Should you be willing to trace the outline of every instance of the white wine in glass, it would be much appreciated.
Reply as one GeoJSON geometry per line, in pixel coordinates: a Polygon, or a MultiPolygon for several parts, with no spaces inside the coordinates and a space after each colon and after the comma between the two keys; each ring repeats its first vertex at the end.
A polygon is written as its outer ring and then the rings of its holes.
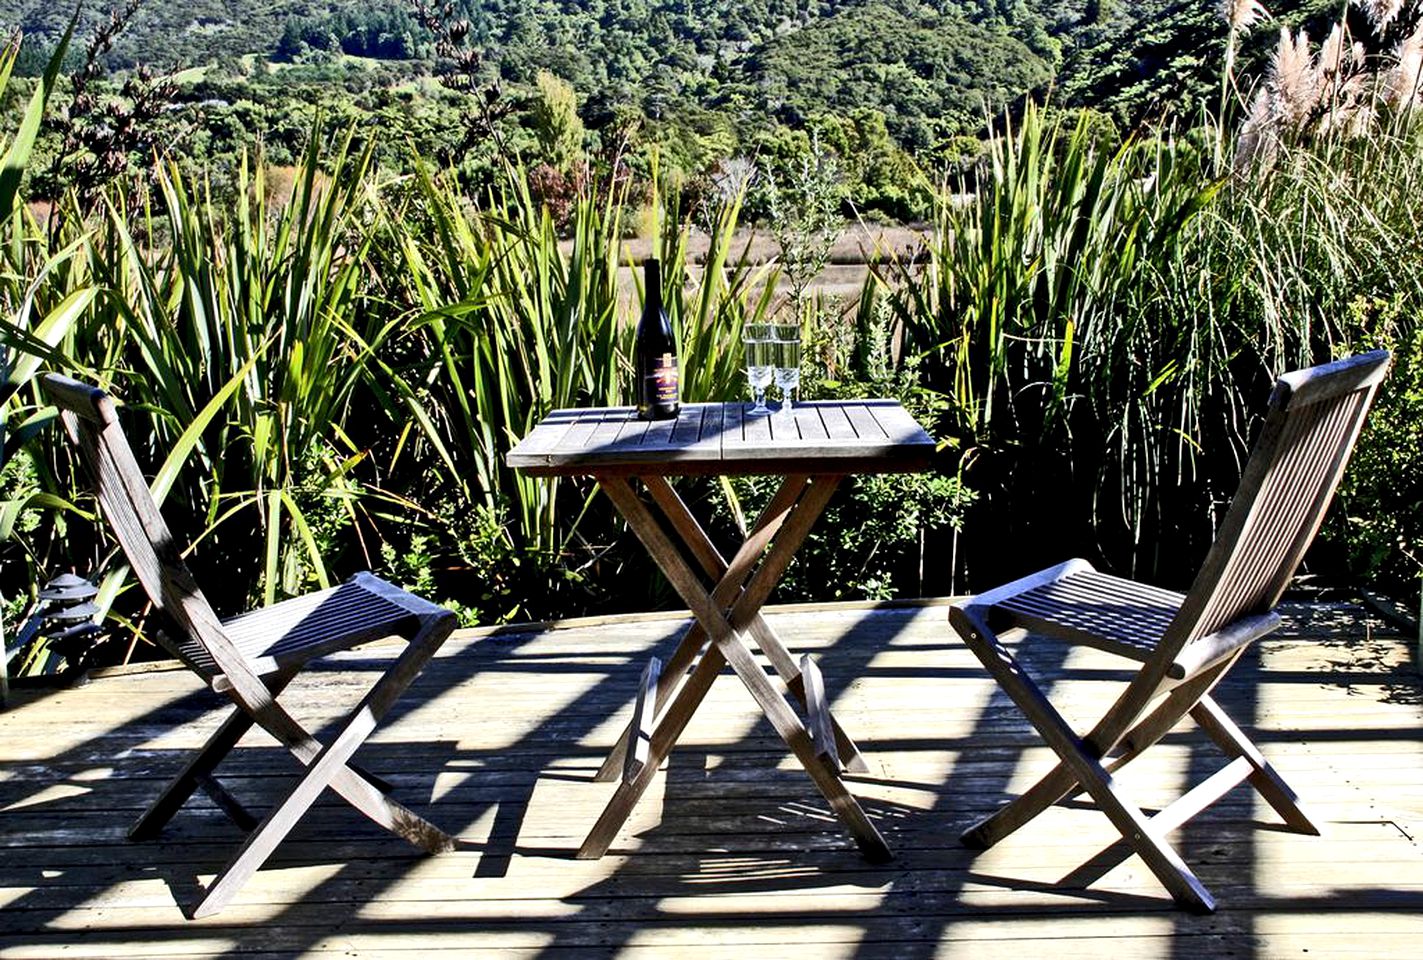
{"type": "Polygon", "coordinates": [[[800,324],[772,324],[775,369],[773,377],[775,384],[782,394],[781,412],[788,413],[792,407],[792,393],[799,390],[802,353],[801,333],[800,324]]]}
{"type": "Polygon", "coordinates": [[[770,412],[765,402],[766,391],[772,383],[775,358],[771,324],[746,324],[743,329],[743,341],[747,379],[755,403],[749,413],[758,416],[765,415],[770,412]]]}

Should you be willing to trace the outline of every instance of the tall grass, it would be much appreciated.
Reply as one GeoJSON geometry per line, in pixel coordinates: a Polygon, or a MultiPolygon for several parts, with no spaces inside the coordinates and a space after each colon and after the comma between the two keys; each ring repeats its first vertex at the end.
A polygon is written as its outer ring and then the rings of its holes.
{"type": "Polygon", "coordinates": [[[928,377],[951,397],[955,428],[969,439],[977,462],[968,480],[982,489],[977,540],[968,547],[987,580],[1042,559],[1034,543],[1061,542],[1129,571],[1183,577],[1212,531],[1212,512],[1231,492],[1270,376],[1346,350],[1367,331],[1360,304],[1401,297],[1423,308],[1423,257],[1418,251],[1420,149],[1416,133],[1293,145],[1272,168],[1238,174],[1215,163],[1222,131],[1212,128],[1130,141],[1114,153],[1097,150],[1084,125],[1065,129],[1030,107],[1019,127],[995,139],[977,189],[965,203],[945,189],[926,264],[896,264],[885,278],[910,348],[930,358],[928,377]]]}

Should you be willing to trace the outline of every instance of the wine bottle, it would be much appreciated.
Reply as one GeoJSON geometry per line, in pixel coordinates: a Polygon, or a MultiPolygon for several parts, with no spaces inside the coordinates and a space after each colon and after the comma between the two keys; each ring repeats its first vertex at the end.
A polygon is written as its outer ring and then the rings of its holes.
{"type": "Polygon", "coordinates": [[[635,365],[638,382],[638,415],[643,419],[667,419],[676,417],[679,410],[679,376],[674,338],[668,317],[662,306],[660,264],[656,258],[644,260],[644,308],[636,330],[635,347],[635,365]]]}

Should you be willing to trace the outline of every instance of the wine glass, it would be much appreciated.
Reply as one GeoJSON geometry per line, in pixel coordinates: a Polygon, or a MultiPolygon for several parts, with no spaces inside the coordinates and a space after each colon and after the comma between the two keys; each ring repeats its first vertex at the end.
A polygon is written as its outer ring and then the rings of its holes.
{"type": "Polygon", "coordinates": [[[792,392],[799,390],[802,351],[801,328],[798,323],[771,324],[774,350],[774,381],[782,394],[781,413],[790,413],[792,406],[792,392]]]}
{"type": "Polygon", "coordinates": [[[771,324],[755,323],[743,326],[743,340],[747,378],[755,405],[749,410],[749,415],[760,416],[770,413],[765,401],[765,394],[772,381],[775,358],[771,324]]]}

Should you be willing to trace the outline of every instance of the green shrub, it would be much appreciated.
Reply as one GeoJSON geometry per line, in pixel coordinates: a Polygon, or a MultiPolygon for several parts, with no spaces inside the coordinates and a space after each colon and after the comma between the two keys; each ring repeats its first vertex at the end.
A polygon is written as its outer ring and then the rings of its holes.
{"type": "Polygon", "coordinates": [[[1351,571],[1371,587],[1399,597],[1413,597],[1423,576],[1423,326],[1418,326],[1418,316],[1404,317],[1398,299],[1391,302],[1361,298],[1354,319],[1371,331],[1368,342],[1394,351],[1393,369],[1381,389],[1340,491],[1338,504],[1326,533],[1347,547],[1351,571]]]}
{"type": "Polygon", "coordinates": [[[967,562],[977,584],[994,582],[1076,553],[1115,569],[1184,586],[1212,537],[1217,516],[1233,490],[1273,376],[1359,346],[1373,330],[1374,319],[1350,320],[1351,306],[1360,296],[1401,303],[1400,335],[1409,334],[1423,310],[1423,143],[1416,127],[1380,125],[1365,136],[1340,136],[1282,145],[1271,166],[1232,171],[1218,128],[1212,148],[1196,130],[1182,143],[1167,130],[1108,152],[1085,119],[1068,129],[1028,109],[1019,128],[991,142],[990,164],[965,202],[946,190],[925,262],[898,262],[885,271],[889,299],[910,350],[925,355],[924,380],[951,400],[940,433],[960,438],[972,461],[966,477],[980,495],[965,524],[967,562]]]}

